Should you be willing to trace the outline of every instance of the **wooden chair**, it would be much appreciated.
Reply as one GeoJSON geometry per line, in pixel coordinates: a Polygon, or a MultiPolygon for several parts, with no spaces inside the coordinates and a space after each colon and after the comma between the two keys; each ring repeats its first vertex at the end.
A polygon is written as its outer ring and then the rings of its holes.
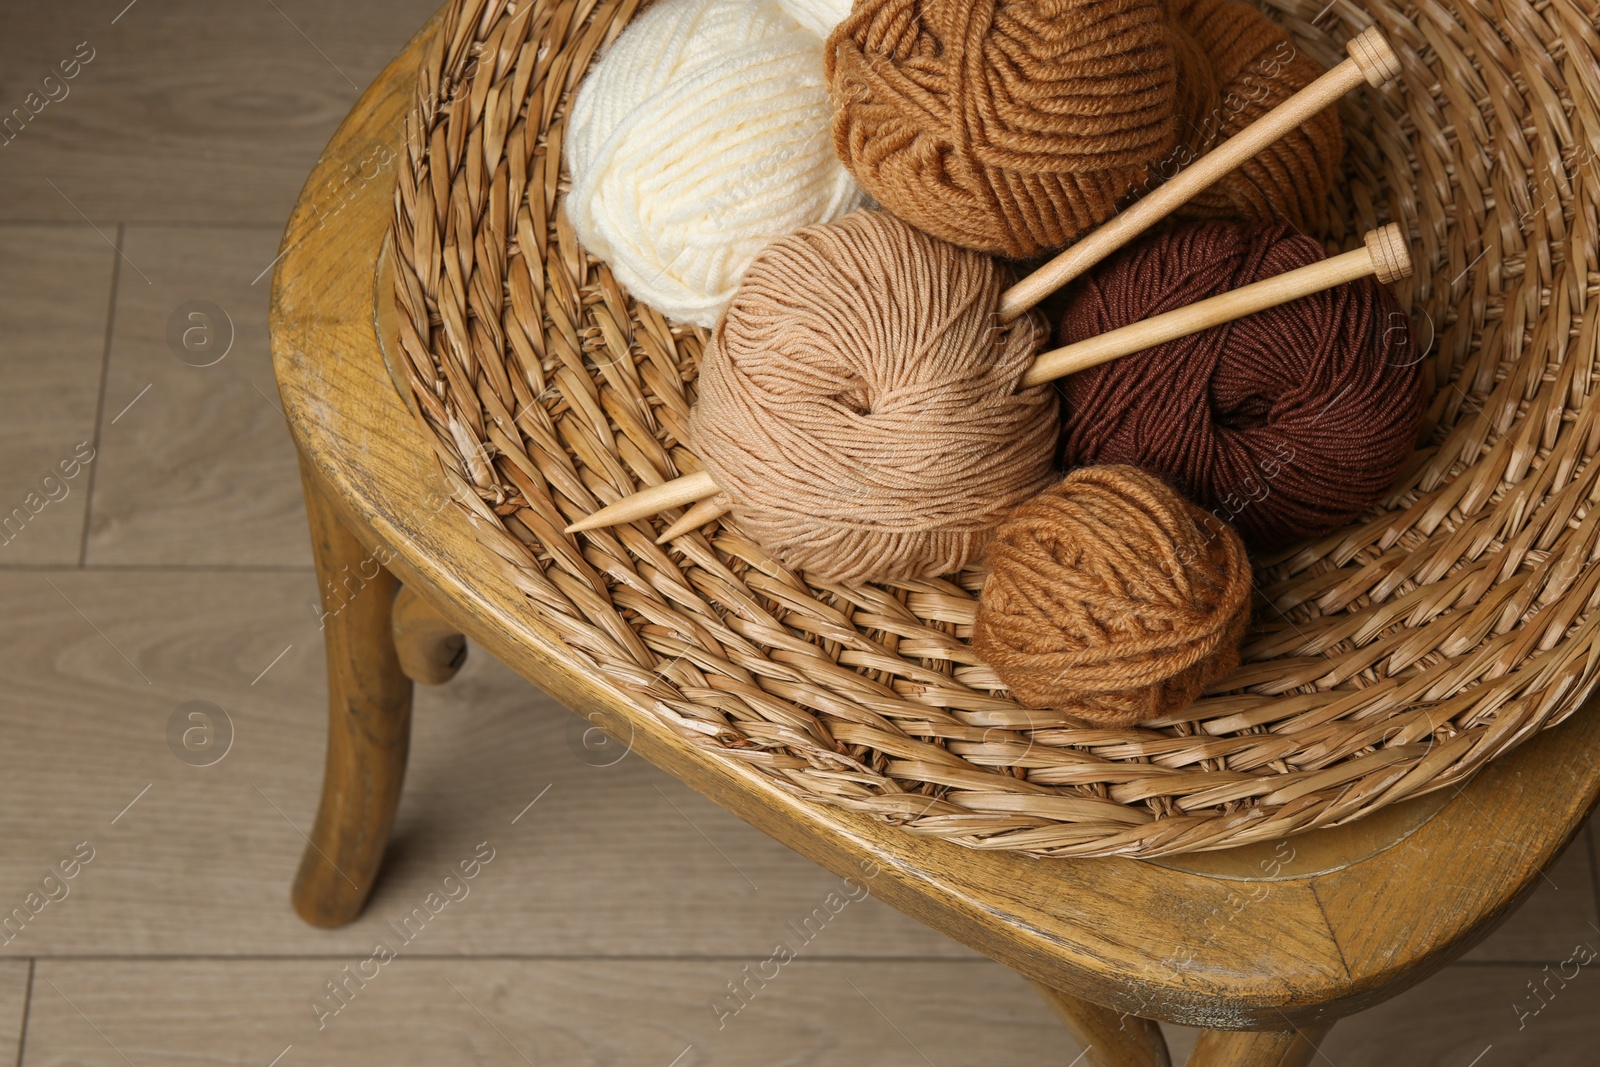
{"type": "Polygon", "coordinates": [[[294,908],[310,924],[332,928],[356,918],[373,888],[396,810],[407,757],[413,681],[434,685],[451,677],[464,655],[463,634],[575,711],[631,742],[640,755],[795,850],[839,875],[871,873],[874,896],[1033,980],[1098,1067],[1152,1067],[1170,1062],[1156,1019],[1205,1028],[1190,1064],[1260,1067],[1308,1064],[1333,1021],[1393,996],[1456,958],[1497,926],[1582,826],[1600,794],[1600,717],[1583,713],[1491,765],[1464,787],[1395,806],[1354,824],[1264,845],[1155,863],[1119,859],[1035,860],[917,837],[859,815],[794,799],[751,771],[681,742],[650,712],[580,666],[529,610],[455,508],[447,508],[433,456],[387,370],[380,338],[392,330],[392,288],[382,253],[391,212],[392,181],[353,179],[344,163],[399,150],[401,122],[429,26],[376,80],[340,129],[313,173],[288,228],[273,295],[272,344],[282,399],[298,447],[320,588],[339,591],[325,603],[330,712],[326,770],[319,814],[293,889],[294,908]]]}

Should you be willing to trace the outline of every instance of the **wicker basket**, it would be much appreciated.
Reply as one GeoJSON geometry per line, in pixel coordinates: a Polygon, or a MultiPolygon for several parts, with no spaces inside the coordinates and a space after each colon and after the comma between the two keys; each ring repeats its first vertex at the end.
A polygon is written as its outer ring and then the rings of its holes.
{"type": "Polygon", "coordinates": [[[657,548],[649,523],[567,537],[564,524],[638,488],[700,468],[684,441],[704,332],[672,325],[622,292],[605,265],[584,253],[561,209],[563,117],[587,65],[636,11],[637,0],[456,0],[425,60],[399,177],[394,231],[401,356],[419,414],[458,497],[529,606],[584,661],[698,744],[751,766],[803,797],[866,812],[970,847],[1062,856],[1166,854],[1228,847],[1355,819],[1387,804],[1463,782],[1477,767],[1574,711],[1596,683],[1600,534],[1600,420],[1594,400],[1600,331],[1596,220],[1600,172],[1600,29],[1578,0],[1508,1],[1489,7],[1279,0],[1274,10],[1306,53],[1331,67],[1347,39],[1375,19],[1405,63],[1399,85],[1344,100],[1348,171],[1329,244],[1348,248],[1362,231],[1395,218],[1410,228],[1419,271],[1397,289],[1417,325],[1430,401],[1417,455],[1383,506],[1339,533],[1257,562],[1256,621],[1240,671],[1180,715],[1133,729],[1089,729],[1056,713],[1019,707],[967,643],[983,572],[893,586],[810,585],[728,524],[657,548]]]}

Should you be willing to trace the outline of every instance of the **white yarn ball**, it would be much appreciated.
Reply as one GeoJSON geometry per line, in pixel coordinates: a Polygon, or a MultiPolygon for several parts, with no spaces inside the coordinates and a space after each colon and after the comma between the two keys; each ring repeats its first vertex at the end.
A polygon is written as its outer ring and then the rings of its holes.
{"type": "Polygon", "coordinates": [[[566,154],[572,178],[566,209],[580,239],[635,296],[675,320],[712,327],[753,258],[771,241],[808,225],[834,219],[862,205],[862,194],[833,151],[821,39],[788,16],[775,0],[660,0],[636,17],[596,64],[580,87],[567,126],[566,154]]]}
{"type": "Polygon", "coordinates": [[[780,0],[781,5],[791,16],[820,37],[826,39],[833,29],[849,15],[851,10],[850,0],[780,0]]]}

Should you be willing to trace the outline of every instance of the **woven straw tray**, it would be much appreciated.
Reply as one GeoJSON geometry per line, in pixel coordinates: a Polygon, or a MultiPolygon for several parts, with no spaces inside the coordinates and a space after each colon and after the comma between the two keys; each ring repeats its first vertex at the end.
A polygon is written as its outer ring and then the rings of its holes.
{"type": "Polygon", "coordinates": [[[1430,400],[1415,458],[1382,506],[1339,533],[1256,562],[1257,596],[1242,668],[1179,716],[1129,729],[1089,729],[1056,713],[1019,707],[967,643],[984,572],[894,586],[809,584],[726,523],[658,547],[654,536],[675,517],[569,537],[563,525],[636,489],[701,468],[684,440],[704,336],[632,301],[576,240],[563,212],[563,118],[587,66],[638,9],[636,0],[456,0],[424,61],[399,173],[393,234],[400,370],[455,496],[528,604],[586,662],[697,744],[754,767],[793,792],[977,848],[1066,856],[1149,856],[1223,848],[1351,820],[1405,798],[1459,784],[1484,763],[1574,711],[1596,683],[1600,590],[1600,411],[1595,402],[1600,334],[1597,203],[1600,180],[1600,29],[1580,0],[1405,6],[1281,0],[1272,8],[1307,54],[1331,67],[1348,38],[1375,20],[1404,61],[1400,83],[1381,93],[1362,90],[1341,104],[1349,146],[1330,247],[1350,247],[1361,232],[1392,219],[1410,228],[1418,272],[1396,289],[1411,316],[1430,400]]]}

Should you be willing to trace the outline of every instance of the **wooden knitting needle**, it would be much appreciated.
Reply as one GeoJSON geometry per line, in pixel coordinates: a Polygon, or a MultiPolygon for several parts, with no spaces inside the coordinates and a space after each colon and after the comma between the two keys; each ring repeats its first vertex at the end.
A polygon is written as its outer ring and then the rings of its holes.
{"type": "MultiPolygon", "coordinates": [[[[1363,83],[1379,88],[1401,73],[1399,58],[1377,28],[1371,26],[1346,43],[1348,58],[1117,216],[1003,294],[999,314],[1002,322],[1012,321],[1146,230],[1297,126],[1363,83]]],[[[567,528],[571,532],[643,517],[669,507],[701,501],[662,534],[657,543],[663,543],[725,515],[726,509],[706,499],[717,493],[714,485],[704,473],[671,481],[622,500],[567,528]]],[[[1030,374],[1044,373],[1037,364],[1030,374]]],[[[1046,356],[1061,358],[1060,351],[1046,356]]]]}
{"type": "MultiPolygon", "coordinates": [[[[1001,295],[1000,321],[1010,322],[1117,250],[1272,143],[1363,83],[1379,88],[1401,73],[1399,58],[1377,28],[1371,26],[1346,43],[1348,58],[1130,207],[1001,295]]],[[[718,490],[705,472],[667,482],[619,501],[566,528],[568,533],[642,518],[669,507],[701,501],[659,537],[658,545],[717,519],[728,510],[708,501],[718,490]]],[[[1047,358],[1064,359],[1063,350],[1046,354],[1029,374],[1046,374],[1040,364],[1047,358]]],[[[1038,379],[1044,381],[1094,364],[1084,363],[1038,379]]],[[[1069,358],[1091,358],[1086,353],[1069,358]]]]}
{"type": "MultiPolygon", "coordinates": [[[[1410,275],[1413,266],[1400,227],[1390,224],[1365,234],[1363,247],[1280,274],[1040,355],[1021,379],[1022,387],[1034,387],[1081,370],[1371,275],[1385,284],[1410,275]]],[[[621,499],[566,527],[569,533],[634,521],[668,508],[706,500],[720,491],[709,473],[703,471],[658,485],[621,499]]],[[[693,509],[667,532],[677,535],[717,518],[726,510],[715,503],[693,509]],[[697,520],[694,526],[684,526],[693,515],[697,520]]]]}
{"type": "Polygon", "coordinates": [[[1037,386],[1109,361],[1340,285],[1374,274],[1384,284],[1411,275],[1412,265],[1400,227],[1390,224],[1365,234],[1363,247],[1240,287],[1171,311],[1039,355],[1020,381],[1023,387],[1037,386]]]}
{"type": "Polygon", "coordinates": [[[725,505],[715,495],[699,501],[686,511],[680,519],[668,526],[656,540],[657,545],[662,545],[720,519],[732,509],[725,505]]]}
{"type": "Polygon", "coordinates": [[[1398,56],[1376,28],[1368,28],[1346,43],[1348,58],[1208,153],[1160,187],[1102,225],[1003,294],[999,314],[1002,322],[1012,321],[1118,249],[1295,128],[1361,84],[1381,87],[1401,72],[1398,56]]]}

